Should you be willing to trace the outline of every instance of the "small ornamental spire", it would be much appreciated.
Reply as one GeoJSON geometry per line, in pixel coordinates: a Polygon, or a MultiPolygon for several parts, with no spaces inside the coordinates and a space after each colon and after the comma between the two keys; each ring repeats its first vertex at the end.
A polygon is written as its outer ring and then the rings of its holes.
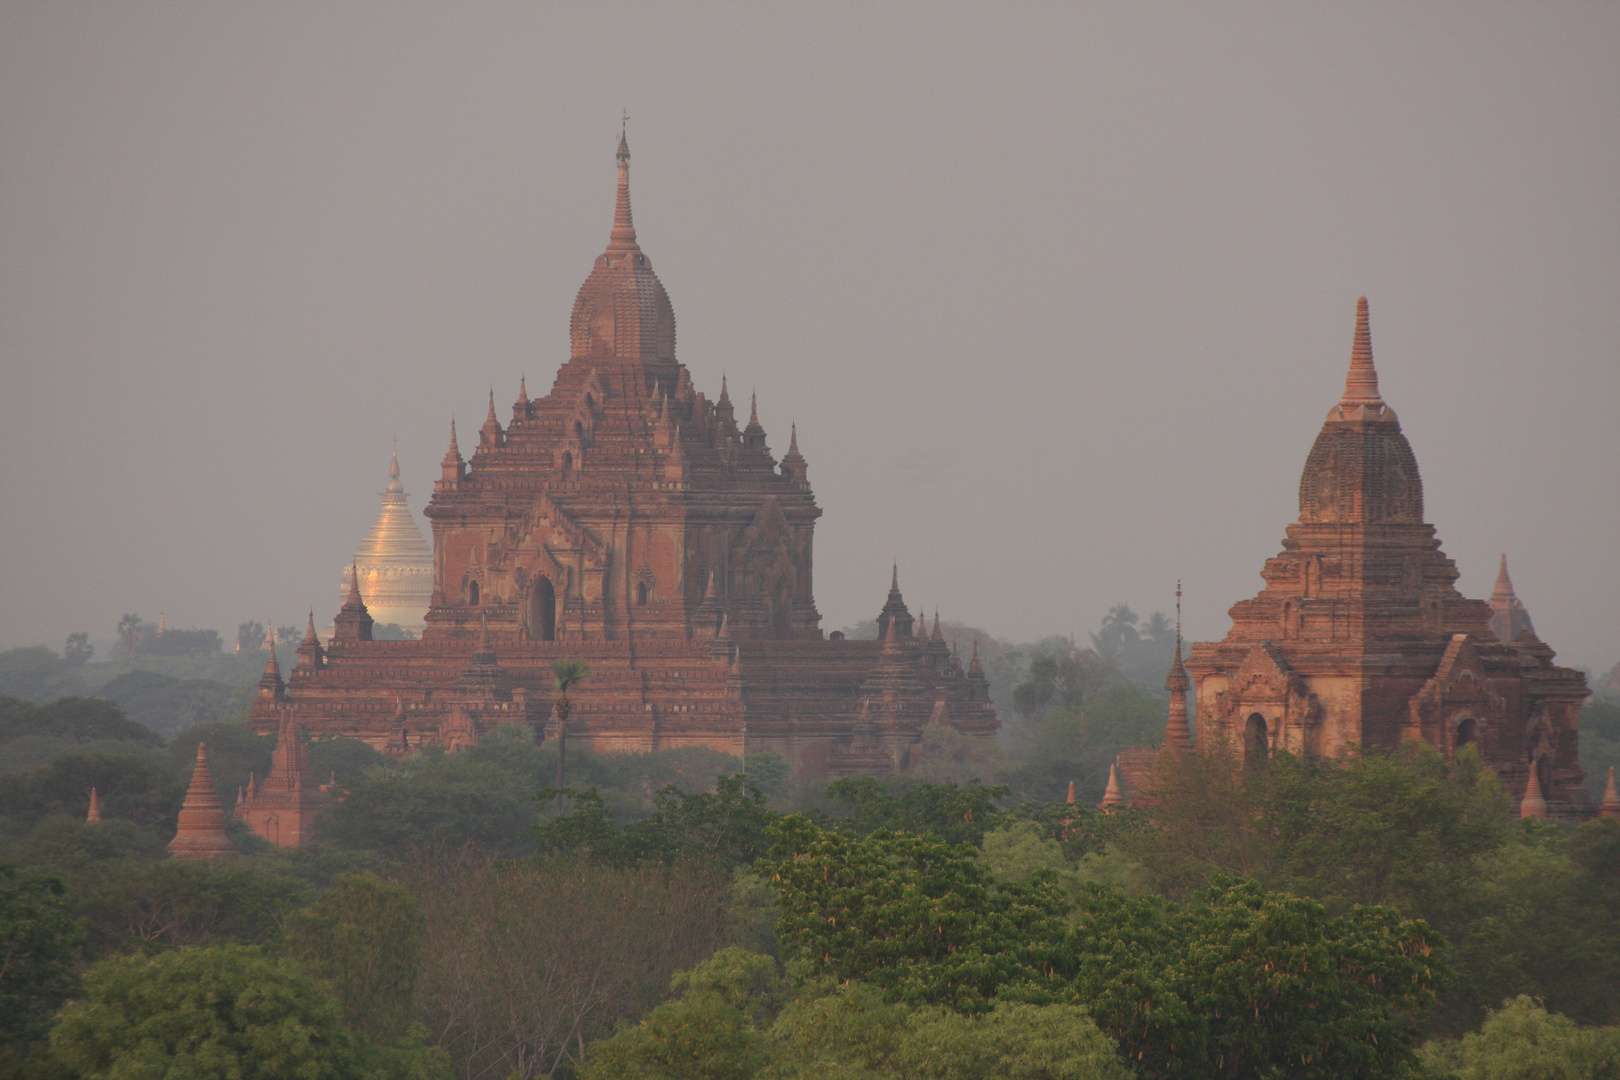
{"type": "Polygon", "coordinates": [[[488,408],[486,419],[481,429],[481,441],[483,445],[492,446],[500,445],[503,432],[496,416],[492,386],[489,391],[488,408]]]}
{"type": "Polygon", "coordinates": [[[441,464],[443,482],[453,484],[463,479],[465,475],[465,464],[459,448],[455,421],[452,417],[449,446],[441,464]]]}
{"type": "Polygon", "coordinates": [[[390,489],[396,484],[400,483],[400,471],[397,456],[397,446],[392,452],[390,468],[389,467],[390,489]]]}
{"type": "Polygon", "coordinates": [[[520,392],[518,400],[518,404],[526,408],[529,403],[529,399],[526,389],[526,375],[520,375],[520,392]]]}
{"type": "Polygon", "coordinates": [[[1181,608],[1182,588],[1178,579],[1176,595],[1176,637],[1174,658],[1165,685],[1170,695],[1166,734],[1166,741],[1182,752],[1191,750],[1193,742],[1187,719],[1187,694],[1190,682],[1182,661],[1181,608]]]}
{"type": "Polygon", "coordinates": [[[313,620],[313,611],[311,607],[308,616],[308,621],[305,635],[301,643],[303,645],[318,645],[319,641],[313,620]]]}
{"type": "Polygon", "coordinates": [[[351,564],[349,593],[334,621],[334,639],[371,641],[374,621],[362,599],[358,586],[358,564],[351,564]]]}
{"type": "MultiPolygon", "coordinates": [[[[86,821],[88,823],[100,823],[102,818],[97,789],[93,786],[91,790],[89,806],[86,821]]],[[[1611,789],[1613,785],[1613,772],[1611,768],[1611,789]]]]}
{"type": "Polygon", "coordinates": [[[750,418],[748,424],[749,428],[761,427],[757,414],[757,393],[751,393],[751,409],[750,418]]]}
{"type": "Polygon", "coordinates": [[[796,429],[796,421],[790,427],[790,447],[781,462],[781,470],[784,477],[797,482],[803,482],[807,480],[807,463],[800,451],[797,444],[796,429]]]}
{"type": "Polygon", "coordinates": [[[1358,299],[1356,322],[1350,366],[1347,374],[1345,392],[1339,403],[1329,414],[1329,420],[1373,420],[1392,421],[1396,419],[1394,411],[1388,407],[1380,396],[1370,337],[1370,324],[1367,298],[1363,296],[1358,299]]]}
{"type": "Polygon", "coordinates": [[[1125,808],[1126,802],[1118,776],[1117,763],[1111,763],[1109,777],[1103,799],[1099,806],[1104,812],[1113,812],[1125,808]]]}
{"type": "Polygon", "coordinates": [[[1505,600],[1510,602],[1516,597],[1509,574],[1505,553],[1500,555],[1499,572],[1493,590],[1492,601],[1505,600]]]}
{"type": "Polygon", "coordinates": [[[944,640],[941,628],[939,613],[936,607],[934,615],[931,641],[940,642],[944,640]]]}
{"type": "Polygon", "coordinates": [[[1620,787],[1617,787],[1615,766],[1610,766],[1608,771],[1607,782],[1599,807],[1598,813],[1600,817],[1620,819],[1620,787]]]}
{"type": "Polygon", "coordinates": [[[977,676],[982,678],[984,670],[979,654],[979,642],[977,637],[975,637],[972,655],[968,670],[969,676],[977,676]]]}
{"type": "Polygon", "coordinates": [[[1075,782],[1071,779],[1068,784],[1066,803],[1071,806],[1076,804],[1076,797],[1075,782]]]}
{"type": "Polygon", "coordinates": [[[887,621],[883,644],[883,651],[893,651],[899,647],[899,639],[898,626],[899,620],[891,618],[887,621]]]}
{"type": "Polygon", "coordinates": [[[616,156],[618,175],[618,184],[614,219],[607,250],[611,252],[626,251],[639,251],[633,223],[629,190],[629,171],[630,155],[626,133],[621,131],[621,139],[616,156]]]}
{"type": "Polygon", "coordinates": [[[285,695],[285,685],[280,670],[275,648],[273,622],[267,621],[267,633],[265,648],[269,650],[269,657],[258,684],[259,690],[257,695],[261,698],[279,702],[283,700],[285,695]]]}
{"type": "Polygon", "coordinates": [[[1520,819],[1532,818],[1545,820],[1548,816],[1548,805],[1543,794],[1539,777],[1539,761],[1531,761],[1528,782],[1519,810],[1520,819]]]}

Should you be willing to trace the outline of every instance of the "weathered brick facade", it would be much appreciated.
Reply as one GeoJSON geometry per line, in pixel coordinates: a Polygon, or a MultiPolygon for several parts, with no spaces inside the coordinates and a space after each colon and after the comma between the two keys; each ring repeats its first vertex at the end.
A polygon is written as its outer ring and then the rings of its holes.
{"type": "MultiPolygon", "coordinates": [[[[1299,486],[1300,519],[1288,527],[1282,552],[1266,562],[1262,592],[1231,607],[1232,628],[1222,641],[1195,644],[1185,665],[1196,683],[1196,734],[1201,747],[1222,739],[1251,757],[1275,748],[1333,756],[1361,748],[1389,749],[1406,739],[1421,739],[1447,754],[1473,741],[1516,800],[1524,794],[1533,768],[1550,817],[1581,818],[1592,812],[1577,751],[1577,716],[1588,691],[1582,673],[1552,664],[1554,652],[1536,637],[1503,572],[1494,604],[1465,598],[1455,588],[1458,572],[1423,517],[1423,491],[1415,458],[1393,410],[1379,396],[1365,298],[1361,298],[1345,395],[1329,414],[1307,458],[1299,486]],[[1515,631],[1510,641],[1492,632],[1493,620],[1515,631]]],[[[1133,785],[1141,791],[1149,777],[1138,774],[1133,785]]]]}
{"type": "Polygon", "coordinates": [[[470,460],[463,458],[454,430],[427,513],[433,532],[433,595],[421,641],[373,642],[364,601],[352,589],[327,646],[307,635],[284,696],[259,700],[252,715],[255,731],[279,730],[286,718],[311,731],[356,736],[391,754],[407,754],[422,744],[465,745],[501,723],[550,725],[550,662],[564,656],[586,660],[593,674],[576,692],[568,736],[607,751],[703,745],[734,753],[780,752],[799,774],[817,776],[906,769],[924,723],[945,722],[974,737],[993,738],[998,724],[982,672],[963,668],[939,635],[914,622],[894,582],[876,642],[824,638],[813,596],[813,532],[819,514],[795,433],[778,463],[755,413],[739,428],[724,380],[718,400],[707,399],[675,357],[674,310],[633,230],[628,189],[628,147],[620,141],[618,199],[609,243],[577,295],[570,326],[571,354],[546,396],[531,400],[522,386],[508,425],[500,424],[493,397],[470,460]]]}

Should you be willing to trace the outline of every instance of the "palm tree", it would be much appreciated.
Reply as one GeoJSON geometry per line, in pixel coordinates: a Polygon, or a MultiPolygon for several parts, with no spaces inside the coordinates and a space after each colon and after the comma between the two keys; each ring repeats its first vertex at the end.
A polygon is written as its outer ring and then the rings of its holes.
{"type": "Polygon", "coordinates": [[[1156,644],[1169,640],[1174,629],[1174,625],[1163,612],[1154,612],[1143,625],[1141,631],[1142,637],[1156,644]]]}
{"type": "Polygon", "coordinates": [[[1103,620],[1100,633],[1091,635],[1099,655],[1110,658],[1116,657],[1125,645],[1134,644],[1141,639],[1137,627],[1138,617],[1125,603],[1113,606],[1103,620]]]}
{"type": "Polygon", "coordinates": [[[557,812],[561,814],[563,797],[561,792],[564,782],[566,739],[566,724],[572,709],[572,702],[568,692],[590,675],[589,667],[582,659],[560,658],[551,663],[554,682],[553,704],[558,723],[557,772],[557,812]]]}

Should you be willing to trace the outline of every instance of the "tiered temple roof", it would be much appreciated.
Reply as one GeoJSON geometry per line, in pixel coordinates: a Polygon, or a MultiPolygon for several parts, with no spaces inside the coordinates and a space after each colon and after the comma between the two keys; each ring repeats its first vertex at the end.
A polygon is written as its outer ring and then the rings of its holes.
{"type": "MultiPolygon", "coordinates": [[[[1282,552],[1265,563],[1262,592],[1231,607],[1232,628],[1222,641],[1194,644],[1185,665],[1196,685],[1196,744],[1205,750],[1226,746],[1255,762],[1274,749],[1332,757],[1365,749],[1390,749],[1407,739],[1423,740],[1449,756],[1471,743],[1532,815],[1576,820],[1592,812],[1578,757],[1577,715],[1588,690],[1581,673],[1552,664],[1554,652],[1537,638],[1506,577],[1505,559],[1493,603],[1467,599],[1454,588],[1459,573],[1423,516],[1423,490],[1417,462],[1393,410],[1382,398],[1374,365],[1366,297],[1359,301],[1345,392],[1327,416],[1300,474],[1298,522],[1288,526],[1282,552]]],[[[1121,754],[1127,798],[1150,797],[1153,767],[1140,750],[1121,754]]],[[[1166,739],[1183,740],[1173,707],[1166,739]]]]}
{"type": "Polygon", "coordinates": [[[307,636],[283,699],[261,695],[252,715],[255,730],[275,732],[289,715],[310,731],[359,736],[386,753],[408,753],[425,744],[461,746],[505,722],[548,728],[550,662],[564,656],[586,660],[593,674],[578,690],[569,735],[601,749],[639,750],[701,744],[732,753],[779,752],[801,773],[826,775],[907,768],[927,723],[949,723],[972,737],[992,738],[998,725],[982,672],[962,669],[944,642],[916,632],[894,576],[880,622],[896,631],[892,642],[828,640],[813,596],[813,533],[820,515],[795,427],[780,463],[772,456],[754,398],[747,424],[739,429],[726,382],[711,401],[676,357],[673,307],[636,235],[629,202],[629,147],[622,137],[617,156],[618,186],[608,243],[577,294],[570,322],[570,353],[546,395],[530,398],[524,379],[504,427],[492,401],[470,457],[465,457],[454,426],[427,514],[433,533],[433,587],[421,642],[373,641],[371,597],[352,579],[327,648],[307,636]]]}

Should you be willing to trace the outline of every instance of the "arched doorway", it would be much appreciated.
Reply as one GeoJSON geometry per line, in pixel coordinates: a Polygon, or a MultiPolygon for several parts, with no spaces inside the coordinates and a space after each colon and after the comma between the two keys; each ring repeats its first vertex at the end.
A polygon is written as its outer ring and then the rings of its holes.
{"type": "Polygon", "coordinates": [[[554,589],[549,579],[543,576],[536,576],[530,591],[527,618],[527,627],[530,640],[553,641],[556,637],[556,597],[554,589]]]}
{"type": "Polygon", "coordinates": [[[1245,764],[1251,766],[1263,765],[1267,757],[1268,745],[1268,731],[1265,719],[1260,713],[1250,714],[1245,726],[1244,737],[1244,756],[1245,764]]]}
{"type": "Polygon", "coordinates": [[[1455,742],[1455,748],[1460,750],[1463,746],[1476,742],[1478,735],[1478,728],[1477,721],[1470,717],[1462,720],[1457,726],[1455,742]]]}

